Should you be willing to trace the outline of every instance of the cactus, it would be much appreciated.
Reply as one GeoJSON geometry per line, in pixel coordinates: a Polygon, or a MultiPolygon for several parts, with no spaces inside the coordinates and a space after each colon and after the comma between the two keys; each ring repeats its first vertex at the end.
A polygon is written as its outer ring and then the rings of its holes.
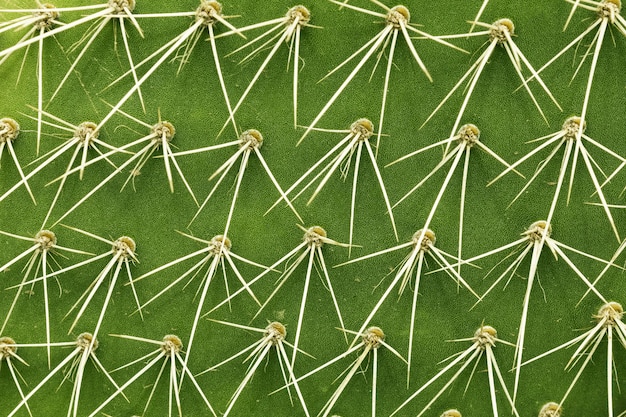
{"type": "Polygon", "coordinates": [[[400,5],[374,0],[313,0],[309,3],[189,0],[178,1],[62,0],[50,5],[27,0],[7,0],[0,8],[0,311],[0,414],[22,416],[240,415],[261,416],[332,415],[402,416],[423,415],[510,415],[618,416],[626,410],[626,395],[617,388],[626,384],[626,336],[621,307],[626,301],[624,266],[626,149],[622,139],[626,25],[619,0],[407,1],[400,5]],[[466,352],[479,336],[476,329],[497,329],[497,342],[466,352]],[[466,363],[454,354],[464,352],[474,360],[488,350],[490,359],[466,363]],[[271,323],[280,323],[280,350],[270,336],[271,323]],[[368,328],[381,332],[380,342],[365,340],[368,328]],[[46,245],[39,241],[44,231],[55,238],[46,245]]]}

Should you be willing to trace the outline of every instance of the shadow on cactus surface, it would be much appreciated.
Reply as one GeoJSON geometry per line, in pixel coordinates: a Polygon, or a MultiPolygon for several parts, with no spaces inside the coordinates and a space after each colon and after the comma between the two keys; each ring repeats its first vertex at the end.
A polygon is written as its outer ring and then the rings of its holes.
{"type": "Polygon", "coordinates": [[[431,114],[489,46],[489,33],[451,37],[469,32],[482,0],[408,1],[403,7],[372,0],[303,2],[311,15],[287,2],[225,1],[219,20],[210,10],[216,3],[205,1],[203,20],[196,20],[197,1],[137,1],[131,18],[106,3],[61,0],[50,29],[22,9],[38,9],[37,2],[7,0],[0,11],[0,116],[20,123],[17,138],[10,120],[2,119],[0,186],[0,323],[0,387],[3,416],[99,415],[228,415],[279,416],[307,415],[370,416],[375,388],[375,415],[438,416],[454,408],[465,416],[508,415],[535,416],[548,401],[562,402],[565,416],[617,416],[625,411],[626,332],[617,303],[626,303],[622,253],[614,257],[626,233],[624,203],[624,111],[626,34],[616,1],[489,1],[471,33],[490,32],[499,20],[498,39],[476,78],[471,74],[429,120],[431,114]],[[583,113],[585,130],[562,130],[567,119],[583,113]],[[542,144],[561,131],[561,137],[521,164],[514,164],[542,144]],[[546,67],[542,67],[593,24],[590,33],[546,67]],[[241,134],[254,138],[245,153],[236,142],[241,134]],[[32,29],[30,46],[12,50],[32,29]],[[472,137],[451,137],[473,123],[472,137]],[[397,159],[436,143],[442,142],[393,165],[397,159]],[[319,170],[292,187],[316,163],[319,170]],[[533,360],[570,340],[572,345],[533,360]],[[507,56],[509,38],[520,50],[507,56]],[[294,128],[294,96],[297,90],[297,124],[294,128]],[[514,163],[513,170],[486,186],[514,163]],[[537,167],[544,168],[525,190],[537,167]],[[97,332],[97,344],[83,334],[97,332]],[[354,53],[353,59],[324,77],[354,53]],[[404,244],[399,250],[368,256],[404,244]],[[551,229],[536,221],[550,219],[551,229]],[[465,152],[454,149],[464,139],[465,152]],[[588,89],[591,65],[596,71],[588,89]],[[481,256],[509,244],[499,253],[481,256]]]}

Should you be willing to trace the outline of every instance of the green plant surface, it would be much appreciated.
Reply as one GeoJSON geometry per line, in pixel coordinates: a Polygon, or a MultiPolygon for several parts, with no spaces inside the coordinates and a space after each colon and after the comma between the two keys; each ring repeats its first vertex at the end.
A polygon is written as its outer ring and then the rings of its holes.
{"type": "MultiPolygon", "coordinates": [[[[129,170],[114,179],[61,222],[111,240],[126,235],[136,240],[138,262],[130,267],[134,278],[203,247],[178,231],[207,240],[223,231],[235,187],[235,174],[231,172],[192,225],[187,226],[198,209],[176,173],[171,194],[161,159],[152,158],[131,184],[120,191],[129,170]]],[[[430,172],[444,153],[438,148],[386,168],[387,164],[412,151],[448,137],[463,98],[456,93],[424,127],[420,126],[483,50],[486,36],[449,40],[470,53],[464,54],[424,38],[413,41],[434,82],[430,83],[399,36],[391,73],[378,162],[392,205],[430,172]]],[[[503,291],[503,282],[474,307],[476,298],[441,271],[422,275],[418,298],[410,386],[406,387],[406,364],[383,348],[378,356],[377,415],[387,416],[445,365],[441,361],[471,345],[450,340],[471,337],[483,322],[496,328],[500,339],[516,343],[529,262],[525,260],[503,291]]],[[[591,56],[574,79],[570,80],[589,41],[587,37],[575,52],[571,50],[540,74],[563,109],[562,113],[533,81],[529,83],[550,125],[544,122],[522,85],[504,50],[498,46],[477,84],[462,121],[479,126],[482,141],[510,164],[537,146],[525,142],[557,131],[568,116],[580,114],[591,56]]],[[[390,282],[407,249],[333,269],[334,265],[409,241],[428,215],[448,169],[443,169],[394,210],[399,243],[395,237],[372,165],[364,153],[360,168],[351,259],[345,247],[325,245],[324,256],[347,330],[357,331],[390,282]]],[[[217,137],[228,115],[205,31],[179,73],[179,59],[168,60],[141,87],[146,109],[145,115],[135,94],[121,110],[152,125],[161,118],[175,125],[174,150],[190,150],[237,139],[230,125],[217,137]]],[[[105,88],[129,68],[118,28],[111,22],[94,42],[54,101],[47,102],[79,51],[67,50],[87,32],[88,23],[43,41],[43,93],[45,111],[76,125],[87,120],[98,123],[133,84],[130,76],[110,88],[105,88]]],[[[525,194],[507,208],[526,181],[512,173],[487,187],[504,167],[482,151],[473,152],[466,192],[463,258],[469,258],[518,239],[530,224],[547,216],[560,164],[561,150],[525,194]]],[[[265,139],[261,152],[282,188],[286,189],[342,138],[342,134],[313,131],[296,147],[304,128],[293,129],[292,72],[288,68],[289,45],[281,46],[234,117],[240,129],[259,129],[265,139]]],[[[298,124],[307,127],[350,72],[353,62],[321,82],[317,82],[384,27],[380,19],[321,0],[309,2],[312,26],[301,30],[298,124]]],[[[119,278],[99,333],[97,356],[109,371],[149,353],[155,346],[109,336],[123,334],[159,340],[166,334],[177,334],[186,345],[196,308],[201,275],[178,285],[138,313],[125,272],[119,278]]],[[[578,303],[586,287],[561,258],[555,258],[544,248],[530,302],[523,360],[530,359],[589,330],[602,303],[593,293],[578,303]]],[[[233,253],[269,266],[303,241],[298,219],[284,203],[264,214],[280,195],[253,154],[240,188],[229,232],[233,253]]],[[[258,307],[246,293],[200,320],[188,365],[196,375],[260,339],[260,334],[218,324],[213,319],[262,328],[275,319],[287,325],[287,341],[293,343],[306,267],[304,262],[256,319],[258,307]]],[[[515,42],[537,69],[595,20],[594,12],[578,9],[567,29],[562,30],[572,5],[563,0],[491,1],[480,20],[489,23],[506,16],[515,22],[515,42]]],[[[586,133],[620,155],[625,155],[622,133],[625,121],[623,65],[626,37],[613,28],[604,40],[588,105],[586,133]]],[[[564,201],[569,173],[552,221],[554,239],[608,261],[619,246],[601,206],[588,175],[580,159],[569,203],[564,201]]],[[[18,119],[22,129],[14,148],[26,173],[36,167],[36,119],[37,89],[37,45],[18,51],[0,66],[0,116],[18,119]]],[[[316,267],[312,274],[299,348],[311,356],[298,355],[294,372],[300,376],[348,350],[332,302],[316,267]]],[[[82,331],[93,331],[105,296],[108,278],[71,334],[67,334],[74,316],[66,314],[107,261],[70,271],[48,282],[52,342],[71,341],[82,331]]],[[[366,116],[378,126],[387,55],[383,54],[374,73],[375,56],[367,63],[316,126],[325,129],[348,129],[353,121],[366,116]]],[[[66,154],[29,181],[38,203],[34,205],[23,187],[0,203],[0,230],[25,236],[37,234],[57,189],[47,183],[62,174],[70,158],[66,154]]],[[[560,400],[577,372],[563,370],[575,346],[523,367],[516,404],[520,416],[536,416],[544,402],[560,400]]],[[[293,202],[307,227],[320,224],[337,242],[348,242],[353,164],[345,182],[336,173],[309,206],[310,190],[293,202]]],[[[294,393],[293,405],[284,391],[268,395],[285,384],[273,351],[238,399],[231,415],[278,416],[305,415],[294,393]]],[[[423,2],[405,2],[420,29],[434,35],[466,33],[482,2],[462,0],[423,2]]],[[[564,405],[567,417],[607,415],[606,341],[602,342],[564,405]]],[[[469,368],[424,415],[436,416],[453,407],[467,416],[492,415],[485,361],[480,362],[468,387],[469,368]]],[[[21,343],[44,343],[46,336],[41,282],[23,289],[4,334],[21,343]]],[[[229,100],[236,104],[270,48],[242,65],[237,63],[247,52],[227,55],[246,42],[236,35],[216,39],[229,100]]],[[[144,37],[127,23],[128,40],[136,63],[191,25],[188,17],[139,18],[144,37]]],[[[385,331],[387,342],[406,358],[413,286],[400,297],[395,289],[371,322],[385,331]]],[[[436,247],[456,254],[461,186],[460,170],[453,175],[430,226],[437,235],[436,247]]],[[[219,416],[224,410],[247,370],[243,357],[196,378],[219,416]]],[[[234,151],[222,150],[176,158],[201,203],[215,182],[207,179],[234,151]]],[[[311,415],[317,414],[342,380],[341,372],[356,358],[354,354],[299,383],[311,415]]],[[[342,417],[371,415],[371,360],[366,361],[332,410],[342,417]]],[[[65,415],[70,401],[72,376],[55,375],[28,403],[34,417],[65,415]]],[[[224,13],[237,28],[282,16],[293,3],[238,0],[224,3],[224,13]]],[[[70,177],[51,216],[50,225],[113,170],[102,162],[87,168],[82,182],[70,177]]],[[[131,403],[118,396],[103,412],[112,416],[141,415],[158,372],[155,367],[124,391],[131,403]]],[[[84,376],[78,415],[88,415],[116,389],[90,363],[84,376]]],[[[18,353],[30,366],[14,362],[26,393],[49,373],[45,348],[20,348],[18,353]]],[[[100,130],[100,138],[118,147],[146,135],[148,130],[118,113],[100,130]]],[[[509,251],[461,268],[464,279],[481,295],[504,268],[497,264],[509,251]]],[[[140,302],[147,301],[190,267],[189,261],[135,283],[140,302]]],[[[109,250],[107,245],[56,224],[59,245],[99,254],[109,250]]],[[[615,337],[613,410],[618,414],[626,409],[626,397],[615,388],[626,383],[626,353],[615,337]]],[[[613,267],[596,286],[608,301],[626,302],[623,272],[613,267]]],[[[138,1],[134,14],[191,11],[199,4],[194,0],[171,1],[138,1]]],[[[21,400],[10,374],[4,365],[0,371],[0,403],[7,414],[21,400]]],[[[181,387],[184,416],[210,415],[188,380],[181,387]]],[[[500,343],[493,349],[507,385],[512,392],[514,348],[500,343]]],[[[0,266],[10,261],[32,244],[0,235],[0,266]]],[[[164,377],[145,415],[168,415],[168,390],[164,377]]],[[[396,415],[417,415],[446,381],[440,380],[396,415]]],[[[0,172],[0,193],[19,181],[19,173],[5,151],[0,172]]],[[[204,311],[224,300],[227,292],[220,271],[211,284],[204,311]]],[[[623,205],[624,172],[602,189],[610,203],[623,205]]],[[[251,287],[262,303],[271,294],[279,274],[272,272],[251,287]]],[[[23,277],[26,258],[1,274],[2,288],[18,285],[23,277]]],[[[40,156],[69,137],[44,125],[40,156]]],[[[604,265],[572,253],[571,258],[586,277],[595,278],[604,265]]],[[[85,255],[57,253],[49,266],[56,270],[85,260],[85,255]]],[[[620,163],[602,153],[592,155],[608,176],[620,163]]],[[[8,310],[16,290],[0,291],[0,320],[8,310]]],[[[128,380],[142,363],[111,373],[118,385],[128,380]]],[[[15,44],[22,35],[18,32],[1,34],[0,50],[15,44]]],[[[546,152],[518,168],[529,179],[546,152]]],[[[610,210],[621,234],[625,234],[623,208],[610,210]]],[[[259,274],[257,267],[237,263],[247,281],[259,274]]],[[[52,348],[52,368],[71,350],[52,348]]],[[[30,1],[6,1],[3,7],[20,8],[36,7],[30,1]]],[[[500,416],[511,412],[502,391],[498,389],[500,416]]],[[[373,1],[351,0],[350,4],[379,11],[373,1]]],[[[66,12],[59,19],[71,23],[85,12],[66,12]]],[[[235,275],[227,272],[230,292],[241,287],[235,275]]],[[[55,2],[58,7],[94,4],[77,0],[55,2]]],[[[129,155],[114,155],[111,161],[121,165],[129,155]]],[[[1,12],[1,22],[20,15],[1,12]]],[[[439,267],[430,260],[424,268],[433,272],[439,267]]]]}

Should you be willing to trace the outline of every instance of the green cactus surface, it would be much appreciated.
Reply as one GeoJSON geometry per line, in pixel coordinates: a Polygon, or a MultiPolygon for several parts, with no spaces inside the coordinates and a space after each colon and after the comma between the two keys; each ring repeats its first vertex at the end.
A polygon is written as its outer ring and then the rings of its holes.
{"type": "Polygon", "coordinates": [[[406,1],[402,7],[384,0],[311,0],[304,2],[238,0],[218,2],[205,0],[162,1],[57,0],[39,20],[36,0],[4,0],[0,8],[0,321],[0,416],[340,416],[508,416],[557,416],[544,403],[562,403],[563,417],[621,416],[626,410],[626,330],[618,303],[626,303],[624,266],[626,150],[624,145],[626,26],[618,0],[478,0],[406,1]],[[559,138],[500,177],[501,172],[561,132],[559,138]],[[431,114],[473,65],[478,66],[436,112],[431,114]],[[577,342],[527,364],[530,360],[569,341],[577,342]],[[527,229],[548,218],[552,229],[527,229]],[[456,360],[457,364],[432,382],[432,378],[456,360]],[[544,68],[569,43],[571,47],[544,68]]]}

